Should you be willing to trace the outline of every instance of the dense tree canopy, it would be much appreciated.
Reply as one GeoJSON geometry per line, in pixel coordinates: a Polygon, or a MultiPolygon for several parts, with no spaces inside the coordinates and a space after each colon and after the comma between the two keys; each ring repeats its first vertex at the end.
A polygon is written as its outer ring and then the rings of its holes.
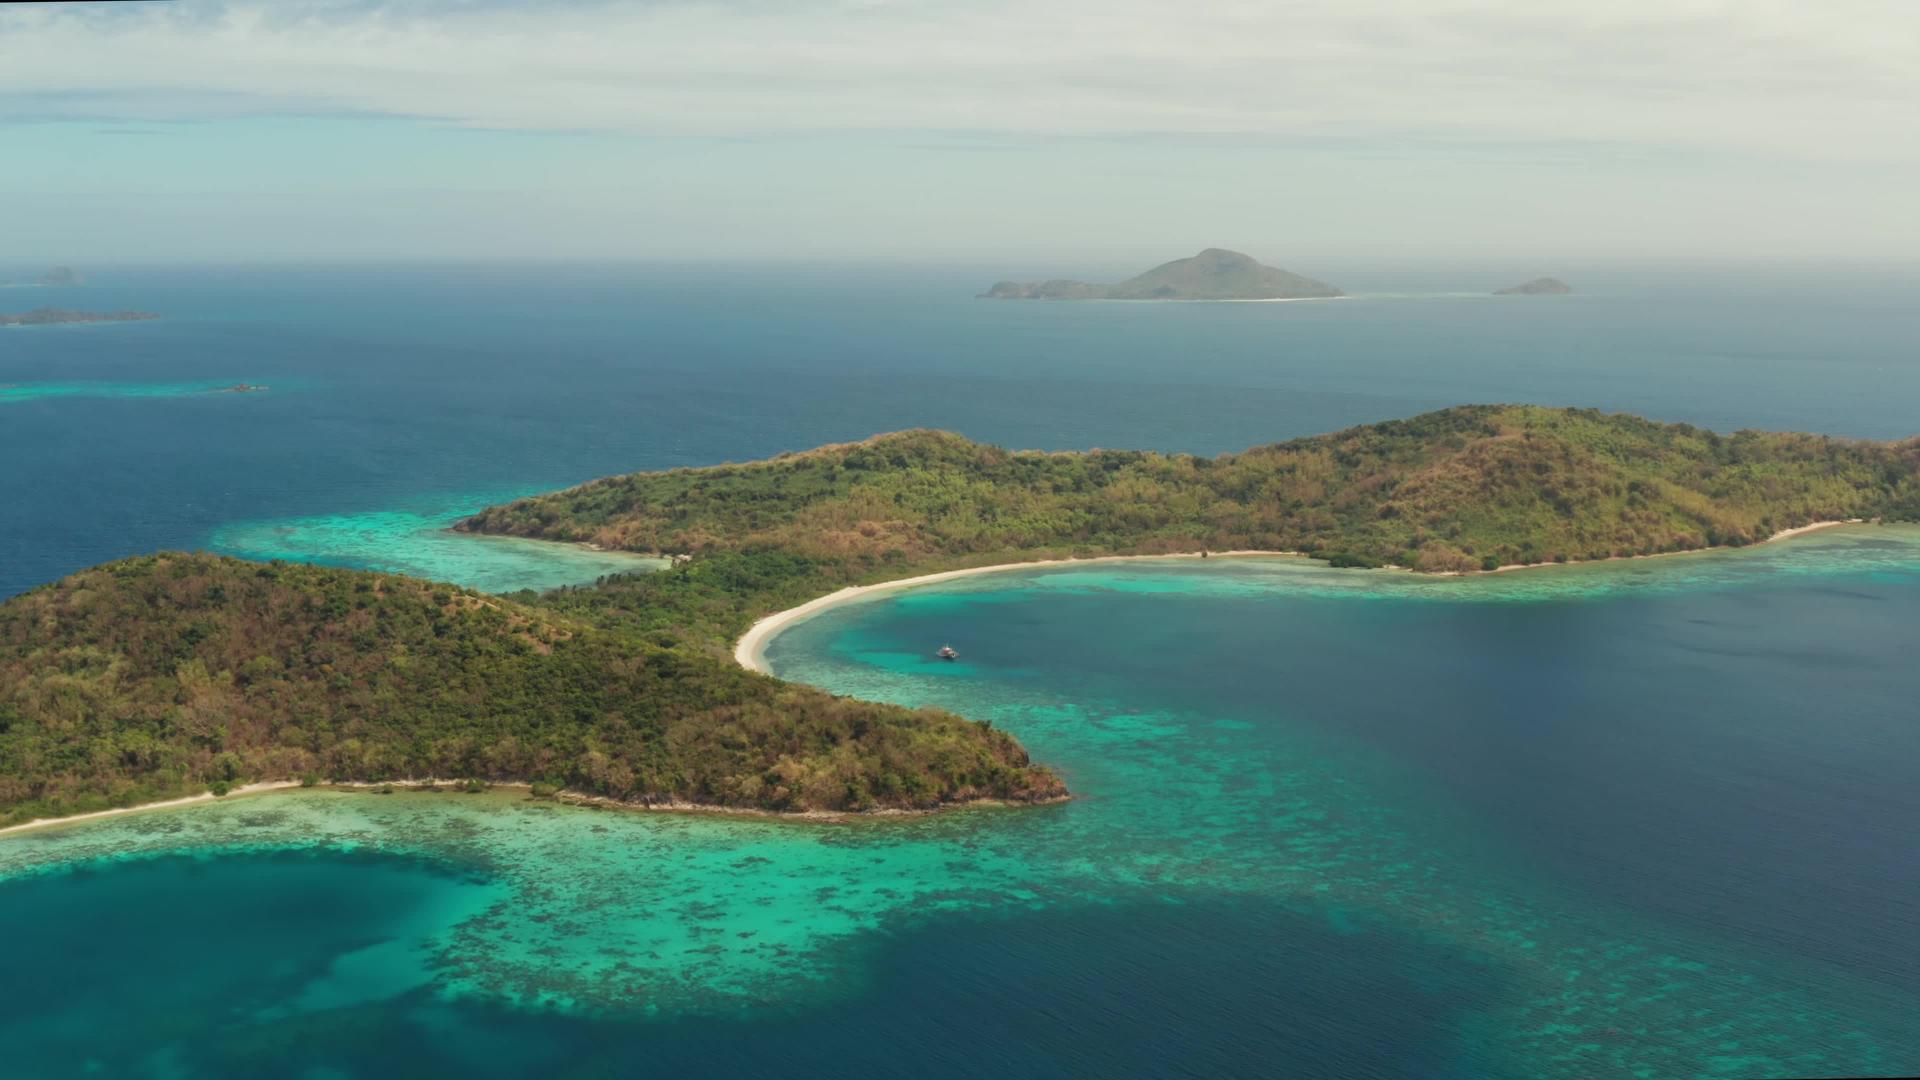
{"type": "Polygon", "coordinates": [[[1783,529],[1822,519],[1911,516],[1920,508],[1920,444],[1856,442],[1809,435],[1744,432],[1730,436],[1628,416],[1526,406],[1468,406],[1210,458],[1131,451],[1011,452],[938,431],[909,431],[749,464],[620,476],[486,510],[463,525],[471,530],[580,541],[640,551],[684,553],[775,551],[853,576],[994,557],[1250,548],[1302,551],[1361,565],[1395,564],[1428,571],[1480,570],[1511,563],[1579,560],[1752,543],[1783,529]]]}
{"type": "Polygon", "coordinates": [[[427,777],[538,781],[624,800],[673,800],[774,810],[908,808],[985,798],[1036,799],[1061,794],[1060,783],[1005,734],[948,714],[854,701],[759,676],[704,652],[666,648],[546,610],[447,586],[357,571],[164,553],[95,568],[0,604],[0,819],[11,821],[150,800],[247,780],[303,777],[368,781],[427,777]]]}

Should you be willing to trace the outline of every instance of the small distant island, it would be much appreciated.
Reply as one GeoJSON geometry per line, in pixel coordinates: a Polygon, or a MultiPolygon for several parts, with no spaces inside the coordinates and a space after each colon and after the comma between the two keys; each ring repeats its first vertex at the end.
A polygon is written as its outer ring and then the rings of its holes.
{"type": "Polygon", "coordinates": [[[1211,247],[1193,257],[1172,261],[1118,284],[1099,284],[1061,279],[1035,283],[1003,281],[992,286],[981,298],[1063,300],[1275,300],[1343,297],[1341,290],[1324,282],[1261,264],[1246,254],[1211,247]]]}
{"type": "Polygon", "coordinates": [[[41,307],[26,312],[14,314],[0,313],[0,326],[27,326],[84,323],[142,321],[160,318],[157,313],[139,311],[93,312],[47,307],[41,307]]]}
{"type": "Polygon", "coordinates": [[[241,383],[230,386],[217,388],[211,392],[222,393],[257,393],[269,390],[269,386],[256,384],[241,383]]]}
{"type": "Polygon", "coordinates": [[[1520,284],[1496,290],[1494,295],[1563,295],[1572,293],[1573,289],[1565,282],[1551,276],[1536,278],[1520,284]]]}
{"type": "Polygon", "coordinates": [[[56,266],[29,278],[18,280],[0,280],[0,287],[49,287],[82,285],[86,282],[84,276],[69,266],[56,266]]]}

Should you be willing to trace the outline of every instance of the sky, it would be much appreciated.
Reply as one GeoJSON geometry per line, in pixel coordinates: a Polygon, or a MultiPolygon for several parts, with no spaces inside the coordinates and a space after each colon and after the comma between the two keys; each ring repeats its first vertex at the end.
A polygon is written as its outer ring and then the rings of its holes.
{"type": "Polygon", "coordinates": [[[1912,258],[1920,243],[1920,4],[1907,0],[645,0],[624,3],[541,0],[176,0],[172,2],[0,4],[0,259],[492,258],[1021,260],[1034,266],[1177,256],[1208,245],[1241,248],[1283,265],[1321,258],[1912,258]]]}

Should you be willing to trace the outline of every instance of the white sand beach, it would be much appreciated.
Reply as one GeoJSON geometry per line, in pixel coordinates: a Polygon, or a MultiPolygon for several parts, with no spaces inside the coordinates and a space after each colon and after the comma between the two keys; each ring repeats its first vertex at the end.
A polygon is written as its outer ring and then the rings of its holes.
{"type": "Polygon", "coordinates": [[[160,809],[213,801],[217,798],[230,798],[300,786],[300,780],[283,780],[248,784],[231,790],[224,796],[216,796],[210,792],[135,806],[109,809],[57,818],[37,819],[0,829],[0,836],[79,822],[125,815],[160,809]]]}
{"type": "MultiPolygon", "coordinates": [[[[874,594],[978,575],[1041,567],[1174,559],[1198,559],[1204,557],[1306,557],[1304,553],[1285,551],[1235,550],[1151,555],[1129,555],[1028,561],[959,569],[862,586],[848,587],[796,607],[769,615],[755,622],[736,644],[734,659],[742,667],[771,676],[764,651],[771,640],[789,626],[835,606],[874,594]]],[[[1651,558],[1730,550],[1721,546],[1643,556],[1620,556],[1605,560],[1588,560],[1504,565],[1491,572],[1574,565],[1627,558],[1651,558]]],[[[1863,523],[1864,519],[1822,521],[1778,531],[1761,543],[1770,543],[1836,526],[1863,523]]]]}
{"type": "Polygon", "coordinates": [[[1238,550],[1147,555],[1098,556],[1085,558],[1040,560],[975,567],[935,573],[869,585],[849,587],[793,608],[767,616],[754,623],[736,644],[734,659],[743,667],[765,674],[771,674],[764,657],[764,649],[770,640],[788,626],[834,606],[869,595],[977,575],[1041,567],[1175,559],[1199,559],[1205,557],[1243,557],[1252,556],[1302,558],[1304,553],[1275,551],[1238,550]]]}

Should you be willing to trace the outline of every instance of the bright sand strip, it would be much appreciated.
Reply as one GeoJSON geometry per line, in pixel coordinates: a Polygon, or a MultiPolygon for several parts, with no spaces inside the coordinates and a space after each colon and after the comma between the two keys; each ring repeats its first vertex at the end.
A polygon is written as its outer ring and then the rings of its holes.
{"type": "Polygon", "coordinates": [[[212,801],[217,798],[226,798],[300,786],[300,781],[284,780],[249,784],[233,789],[225,796],[216,796],[210,792],[174,799],[128,807],[116,808],[58,818],[38,819],[0,829],[0,836],[53,826],[212,801]]]}
{"type": "MultiPolygon", "coordinates": [[[[768,676],[773,674],[765,658],[765,650],[771,639],[790,626],[834,606],[869,595],[983,574],[1043,567],[1133,561],[1203,558],[1202,552],[1155,555],[1106,556],[1074,559],[1059,559],[991,565],[940,572],[870,585],[845,588],[790,609],[757,620],[736,644],[734,659],[741,666],[768,676]]],[[[1862,523],[1864,518],[1818,522],[1778,531],[1760,543],[1770,543],[1833,526],[1862,523]]],[[[1207,552],[1212,557],[1306,557],[1304,553],[1254,550],[1207,552]]],[[[1597,560],[1571,560],[1565,563],[1510,564],[1497,568],[1501,571],[1580,564],[1597,560]]],[[[1616,556],[1602,562],[1620,558],[1650,558],[1724,550],[1720,546],[1642,556],[1616,556]]]]}
{"type": "MultiPolygon", "coordinates": [[[[1202,552],[1157,555],[1130,555],[1029,561],[952,570],[870,585],[848,587],[793,608],[767,616],[754,623],[737,644],[733,657],[740,666],[763,674],[772,675],[764,656],[765,648],[772,638],[789,626],[829,608],[865,596],[976,575],[1042,567],[1135,561],[1203,558],[1202,552]]],[[[1205,553],[1214,557],[1236,556],[1305,557],[1303,553],[1247,550],[1205,553]]]]}

